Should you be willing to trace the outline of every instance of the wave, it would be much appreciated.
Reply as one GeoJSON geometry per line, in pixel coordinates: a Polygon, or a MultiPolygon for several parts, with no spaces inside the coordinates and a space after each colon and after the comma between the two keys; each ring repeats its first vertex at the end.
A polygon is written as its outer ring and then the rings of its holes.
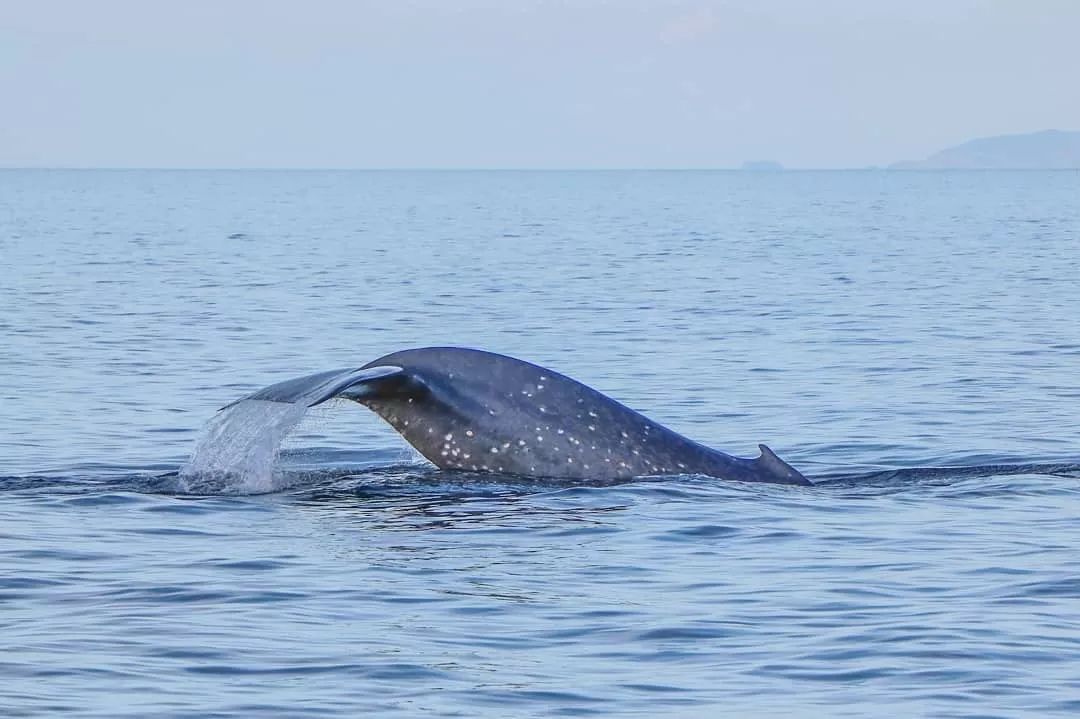
{"type": "MultiPolygon", "coordinates": [[[[155,464],[140,468],[128,465],[84,464],[69,468],[67,472],[52,470],[46,473],[0,476],[0,492],[27,491],[63,493],[128,492],[184,496],[218,496],[310,492],[315,496],[383,497],[404,494],[470,494],[474,496],[515,495],[564,490],[577,487],[592,488],[647,484],[652,487],[737,488],[790,493],[793,489],[787,486],[750,484],[694,475],[676,475],[613,481],[566,480],[439,469],[421,460],[387,461],[385,453],[304,450],[281,454],[282,461],[271,470],[272,483],[253,486],[250,475],[217,471],[201,475],[184,469],[190,465],[168,468],[155,464]]],[[[814,485],[794,490],[813,493],[815,489],[865,487],[896,488],[974,479],[987,479],[1027,475],[1080,480],[1080,461],[1039,462],[1014,461],[962,466],[930,466],[830,472],[809,476],[814,485]]]]}

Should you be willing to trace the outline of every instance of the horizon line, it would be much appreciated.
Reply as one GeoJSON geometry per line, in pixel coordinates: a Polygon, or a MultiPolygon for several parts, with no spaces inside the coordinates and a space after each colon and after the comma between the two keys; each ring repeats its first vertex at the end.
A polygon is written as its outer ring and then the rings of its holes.
{"type": "Polygon", "coordinates": [[[829,167],[798,167],[756,168],[730,167],[657,167],[635,166],[617,167],[447,167],[374,167],[258,166],[246,167],[212,166],[185,167],[181,166],[82,166],[48,165],[0,165],[0,171],[158,171],[181,172],[735,172],[751,174],[772,174],[796,172],[925,172],[1036,171],[1078,171],[1074,168],[915,168],[889,166],[829,167]]]}

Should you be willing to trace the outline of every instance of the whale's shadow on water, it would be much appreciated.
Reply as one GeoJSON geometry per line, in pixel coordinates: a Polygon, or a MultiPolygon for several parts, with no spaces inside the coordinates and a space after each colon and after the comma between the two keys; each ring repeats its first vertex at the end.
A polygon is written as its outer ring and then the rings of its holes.
{"type": "MultiPolygon", "coordinates": [[[[1080,479],[1080,462],[1033,463],[1013,462],[964,466],[935,466],[828,472],[809,476],[811,486],[772,485],[724,480],[702,475],[655,476],[624,479],[566,479],[441,469],[430,465],[408,462],[380,466],[348,467],[287,468],[280,470],[275,490],[261,494],[285,495],[301,504],[367,503],[421,498],[452,501],[468,499],[514,500],[522,497],[578,490],[631,489],[646,486],[652,491],[685,492],[724,489],[737,493],[745,492],[811,496],[823,490],[872,490],[892,492],[932,485],[948,485],[967,480],[1028,476],[1080,479]]],[[[139,492],[186,497],[249,494],[236,486],[229,476],[208,477],[196,487],[180,480],[177,471],[136,478],[128,488],[139,492]]]]}
{"type": "Polygon", "coordinates": [[[378,465],[283,468],[280,488],[251,497],[240,484],[221,476],[195,488],[181,481],[178,471],[133,473],[130,467],[118,472],[88,476],[0,477],[0,491],[30,492],[50,501],[73,502],[82,506],[130,502],[130,492],[184,504],[175,509],[196,512],[245,507],[282,505],[335,517],[334,521],[380,531],[460,530],[509,531],[525,527],[561,536],[613,531],[613,518],[635,506],[674,502],[718,509],[735,501],[743,512],[749,504],[769,513],[778,507],[824,505],[839,501],[874,501],[906,495],[917,501],[948,501],[1031,493],[1042,494],[1074,491],[1080,472],[1080,462],[991,464],[953,467],[921,467],[812,474],[813,486],[798,486],[729,481],[701,475],[646,477],[621,480],[555,479],[446,470],[413,462],[378,465]]]}

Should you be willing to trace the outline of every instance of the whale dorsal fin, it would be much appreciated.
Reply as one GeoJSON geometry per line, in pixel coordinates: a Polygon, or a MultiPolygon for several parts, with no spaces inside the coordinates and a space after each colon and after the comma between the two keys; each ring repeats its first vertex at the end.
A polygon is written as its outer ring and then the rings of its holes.
{"type": "Polygon", "coordinates": [[[791,484],[807,485],[811,484],[802,474],[778,457],[770,448],[763,444],[759,444],[760,456],[753,461],[758,469],[762,472],[777,478],[780,482],[791,484]]]}
{"type": "Polygon", "coordinates": [[[401,367],[387,365],[364,368],[352,368],[318,373],[288,380],[266,387],[225,406],[224,409],[244,400],[258,400],[287,403],[301,403],[309,407],[320,404],[334,397],[343,396],[353,399],[357,399],[368,394],[377,387],[388,382],[398,383],[405,373],[401,367]]]}

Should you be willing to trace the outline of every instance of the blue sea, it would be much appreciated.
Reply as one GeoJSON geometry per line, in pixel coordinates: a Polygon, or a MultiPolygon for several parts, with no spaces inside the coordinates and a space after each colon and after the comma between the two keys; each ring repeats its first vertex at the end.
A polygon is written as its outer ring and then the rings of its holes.
{"type": "Polygon", "coordinates": [[[9,171],[0,177],[0,715],[96,717],[1063,717],[1080,715],[1080,172],[611,172],[9,171]],[[191,493],[176,479],[216,409],[264,385],[315,371],[361,365],[393,350],[432,345],[476,346],[536,362],[585,382],[685,435],[738,456],[755,456],[761,441],[817,483],[813,487],[751,485],[693,476],[646,478],[615,485],[442,472],[429,465],[374,415],[352,402],[334,402],[308,412],[279,450],[271,492],[224,484],[212,493],[191,493]]]}

